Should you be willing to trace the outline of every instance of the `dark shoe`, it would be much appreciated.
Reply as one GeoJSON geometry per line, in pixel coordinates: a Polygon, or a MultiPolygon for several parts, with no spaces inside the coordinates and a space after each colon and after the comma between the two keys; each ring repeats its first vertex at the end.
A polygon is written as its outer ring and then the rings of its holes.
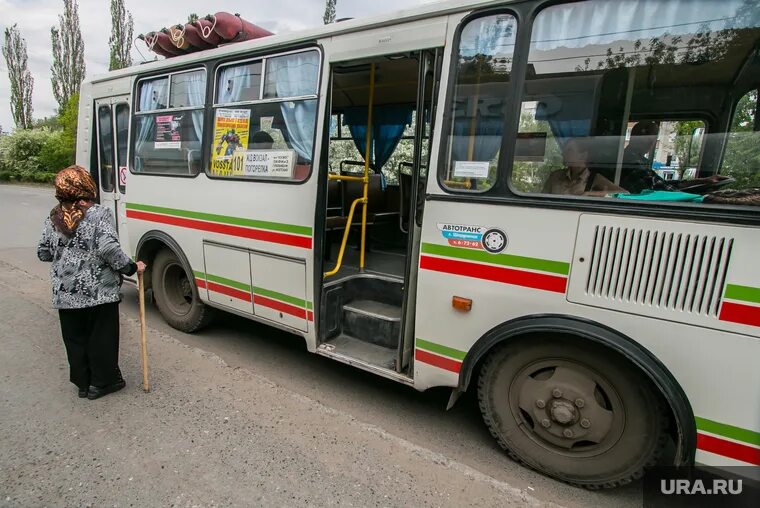
{"type": "Polygon", "coordinates": [[[103,396],[123,389],[126,385],[125,381],[122,379],[113,384],[102,387],[96,387],[91,385],[87,393],[87,398],[90,400],[94,400],[103,396]]]}
{"type": "Polygon", "coordinates": [[[86,398],[88,395],[88,389],[79,389],[78,392],[78,397],[81,398],[86,398]]]}

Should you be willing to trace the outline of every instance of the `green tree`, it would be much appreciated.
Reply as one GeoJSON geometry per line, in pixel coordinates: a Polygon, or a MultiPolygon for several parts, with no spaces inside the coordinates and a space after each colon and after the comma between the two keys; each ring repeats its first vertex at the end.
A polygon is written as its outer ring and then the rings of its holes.
{"type": "Polygon", "coordinates": [[[51,81],[54,96],[60,109],[64,108],[72,95],[78,92],[85,75],[84,48],[79,22],[77,0],[63,0],[64,8],[63,14],[59,16],[59,28],[51,27],[51,37],[53,56],[52,74],[51,81]]]}
{"type": "Polygon", "coordinates": [[[28,60],[26,42],[15,23],[13,26],[5,29],[5,39],[2,52],[6,62],[10,84],[10,105],[13,118],[17,127],[21,129],[28,129],[32,127],[32,95],[34,80],[28,68],[28,60]]]}
{"type": "Polygon", "coordinates": [[[674,151],[678,159],[678,166],[679,180],[683,177],[684,172],[688,166],[695,167],[699,166],[701,147],[700,143],[695,143],[698,139],[694,134],[697,129],[704,126],[703,121],[680,121],[675,123],[675,138],[673,142],[674,151]]]}
{"type": "Polygon", "coordinates": [[[128,67],[132,64],[132,60],[130,50],[133,38],[133,34],[134,24],[132,15],[125,7],[124,0],[111,0],[110,8],[112,28],[109,40],[110,58],[109,70],[114,70],[128,67]]]}
{"type": "Polygon", "coordinates": [[[731,186],[737,189],[760,188],[760,131],[753,130],[757,113],[758,90],[752,90],[743,96],[738,102],[730,130],[722,164],[721,174],[732,177],[737,181],[731,186]]]}
{"type": "Polygon", "coordinates": [[[335,22],[336,14],[336,6],[337,0],[326,0],[326,4],[325,11],[323,18],[324,24],[329,24],[335,22]]]}
{"type": "Polygon", "coordinates": [[[538,162],[519,160],[514,161],[511,178],[513,187],[522,192],[540,192],[552,171],[564,167],[564,163],[559,145],[554,137],[548,122],[536,120],[531,111],[523,111],[520,116],[519,133],[546,133],[546,141],[544,157],[542,161],[538,162]]]}

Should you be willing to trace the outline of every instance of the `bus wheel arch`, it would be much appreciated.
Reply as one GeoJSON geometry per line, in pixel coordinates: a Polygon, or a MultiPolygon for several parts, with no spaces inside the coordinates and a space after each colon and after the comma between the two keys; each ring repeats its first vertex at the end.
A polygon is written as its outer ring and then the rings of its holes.
{"type": "Polygon", "coordinates": [[[151,290],[154,301],[165,320],[173,327],[179,330],[190,333],[200,329],[207,325],[212,319],[213,310],[201,301],[197,286],[194,281],[193,270],[184,252],[175,240],[165,233],[158,231],[148,231],[140,240],[137,247],[137,259],[145,262],[148,266],[145,277],[146,290],[151,290]],[[169,301],[170,292],[162,285],[163,277],[157,280],[157,273],[164,274],[168,269],[175,275],[186,278],[187,293],[189,300],[187,309],[179,313],[169,301]]]}
{"type": "Polygon", "coordinates": [[[501,348],[539,334],[543,336],[560,337],[572,341],[587,341],[615,352],[650,381],[664,402],[675,446],[673,457],[673,465],[679,466],[693,464],[696,448],[696,425],[692,408],[684,391],[673,375],[656,357],[643,346],[629,337],[601,324],[591,321],[563,315],[537,315],[524,317],[500,324],[483,335],[472,347],[463,361],[460,375],[458,391],[465,392],[469,386],[473,376],[477,377],[488,358],[501,348]]]}

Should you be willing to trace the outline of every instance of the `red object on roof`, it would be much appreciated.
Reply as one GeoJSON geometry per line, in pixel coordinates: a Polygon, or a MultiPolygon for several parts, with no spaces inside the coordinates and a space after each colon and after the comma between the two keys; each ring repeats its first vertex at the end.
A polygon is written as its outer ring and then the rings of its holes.
{"type": "Polygon", "coordinates": [[[217,12],[216,14],[207,16],[206,19],[212,22],[213,29],[220,37],[226,41],[239,41],[248,40],[270,35],[274,34],[245,20],[237,14],[234,15],[226,12],[217,12]]]}
{"type": "Polygon", "coordinates": [[[215,46],[201,37],[199,29],[193,24],[189,23],[184,25],[184,35],[185,39],[189,42],[192,47],[199,49],[206,49],[211,48],[215,46]]]}
{"type": "Polygon", "coordinates": [[[148,49],[167,58],[206,49],[214,48],[224,44],[244,41],[272,35],[273,33],[242,18],[237,14],[232,14],[225,12],[218,12],[191,23],[174,25],[169,29],[148,33],[138,37],[146,42],[148,49]]]}
{"type": "Polygon", "coordinates": [[[214,47],[217,47],[222,41],[221,37],[213,30],[213,26],[212,22],[206,19],[199,19],[193,24],[198,28],[199,34],[203,40],[209,43],[214,47]]]}

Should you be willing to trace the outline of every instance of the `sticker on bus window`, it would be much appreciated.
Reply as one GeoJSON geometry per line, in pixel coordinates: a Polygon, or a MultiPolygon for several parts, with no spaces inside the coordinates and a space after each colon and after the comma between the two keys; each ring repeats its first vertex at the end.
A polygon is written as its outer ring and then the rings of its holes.
{"type": "Polygon", "coordinates": [[[127,176],[128,171],[126,166],[120,166],[119,169],[119,185],[123,187],[126,186],[127,176]]]}
{"type": "Polygon", "coordinates": [[[164,115],[162,116],[157,116],[155,120],[156,124],[156,134],[154,147],[157,149],[181,149],[181,137],[180,130],[182,115],[164,115]]]}
{"type": "Polygon", "coordinates": [[[501,229],[475,225],[468,225],[445,223],[438,223],[437,227],[450,246],[457,247],[475,249],[481,249],[494,254],[502,252],[507,247],[507,236],[501,229]]]}
{"type": "Polygon", "coordinates": [[[294,171],[296,159],[296,154],[294,150],[248,150],[244,151],[236,151],[233,156],[230,170],[232,175],[252,177],[281,178],[292,178],[294,171]]]}
{"type": "Polygon", "coordinates": [[[454,177],[487,179],[489,173],[490,163],[487,161],[454,161],[454,171],[453,175],[454,177]]]}
{"type": "Polygon", "coordinates": [[[217,109],[214,124],[214,143],[211,158],[211,174],[219,176],[229,176],[233,174],[231,165],[233,157],[236,151],[245,150],[248,146],[251,109],[217,109]]]}

